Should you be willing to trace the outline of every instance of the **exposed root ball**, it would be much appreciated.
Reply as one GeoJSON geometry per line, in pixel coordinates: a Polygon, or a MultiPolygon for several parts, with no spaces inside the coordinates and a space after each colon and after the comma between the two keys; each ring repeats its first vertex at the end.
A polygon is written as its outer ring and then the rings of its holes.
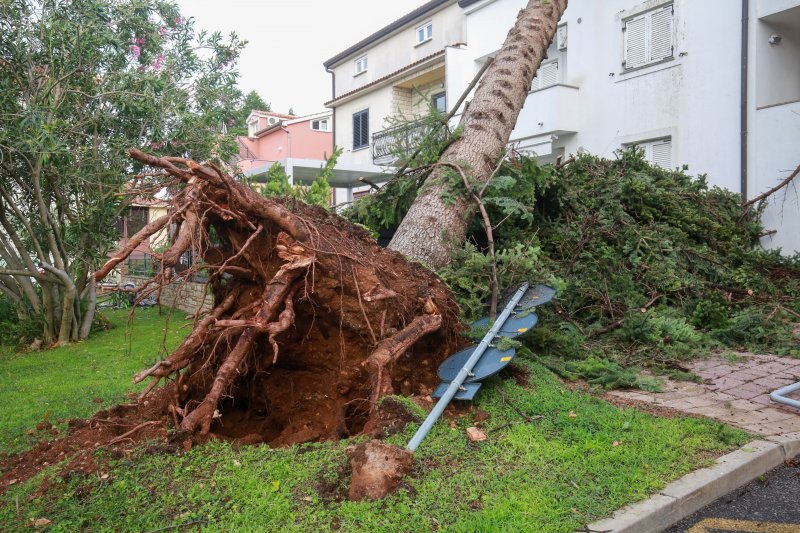
{"type": "Polygon", "coordinates": [[[98,282],[129,255],[139,243],[162,228],[171,228],[171,246],[156,258],[161,267],[153,279],[138,288],[143,297],[159,292],[165,284],[186,279],[193,271],[178,275],[173,271],[186,251],[204,260],[193,269],[207,269],[212,311],[196,318],[192,332],[168,358],[134,376],[135,382],[152,379],[148,392],[164,379],[171,380],[164,406],[177,427],[201,440],[214,436],[252,443],[267,442],[274,446],[351,436],[374,425],[377,401],[387,393],[426,394],[436,382],[435,369],[444,358],[458,347],[460,328],[456,305],[447,287],[435,274],[393,252],[380,248],[369,234],[330,212],[298,202],[264,198],[216,167],[176,158],[156,158],[131,149],[131,156],[141,163],[161,169],[173,203],[169,215],[150,223],[94,275],[98,282]]]}

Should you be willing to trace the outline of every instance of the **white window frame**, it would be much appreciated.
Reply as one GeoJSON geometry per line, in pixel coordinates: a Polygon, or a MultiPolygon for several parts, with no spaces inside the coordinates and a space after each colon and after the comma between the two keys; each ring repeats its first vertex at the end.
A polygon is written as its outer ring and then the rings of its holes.
{"type": "Polygon", "coordinates": [[[329,132],[330,130],[330,118],[322,118],[310,121],[310,127],[312,131],[329,132]],[[317,127],[314,126],[316,122],[317,127]]]}
{"type": "Polygon", "coordinates": [[[623,35],[622,44],[622,67],[623,73],[674,59],[676,38],[675,31],[676,26],[675,17],[675,6],[674,2],[669,2],[652,9],[638,13],[632,16],[623,19],[622,24],[623,35]],[[657,57],[653,57],[653,42],[654,38],[653,23],[654,16],[658,15],[668,10],[670,11],[670,32],[669,37],[671,50],[671,54],[667,56],[657,57]],[[643,62],[631,66],[629,58],[629,34],[628,25],[637,21],[642,21],[644,25],[644,52],[645,58],[643,62]]]}
{"type": "Polygon", "coordinates": [[[253,138],[254,138],[258,130],[259,121],[259,117],[255,117],[247,123],[248,131],[248,137],[253,138]]]}
{"type": "Polygon", "coordinates": [[[672,170],[675,168],[674,159],[674,147],[671,136],[631,143],[625,146],[636,146],[644,151],[644,159],[650,163],[666,170],[672,170]],[[663,146],[668,144],[669,148],[669,167],[661,166],[655,159],[653,149],[657,146],[663,146]]]}
{"type": "Polygon", "coordinates": [[[354,76],[360,75],[366,72],[368,68],[368,57],[369,56],[365,55],[358,58],[354,61],[354,76]]]}
{"type": "Polygon", "coordinates": [[[558,61],[561,61],[557,58],[548,61],[542,62],[533,80],[531,90],[534,91],[540,90],[560,84],[562,80],[561,73],[561,66],[558,61]],[[542,70],[553,64],[556,64],[556,71],[557,69],[556,79],[553,83],[549,83],[545,85],[543,79],[542,70]]]}
{"type": "Polygon", "coordinates": [[[415,31],[415,35],[416,45],[420,45],[432,40],[433,36],[433,21],[429,21],[417,27],[415,31]]]}

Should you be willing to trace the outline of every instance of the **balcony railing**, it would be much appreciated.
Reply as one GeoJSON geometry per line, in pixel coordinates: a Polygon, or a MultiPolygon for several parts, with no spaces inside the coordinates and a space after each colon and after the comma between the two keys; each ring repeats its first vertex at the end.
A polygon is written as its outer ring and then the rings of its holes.
{"type": "Polygon", "coordinates": [[[443,140],[447,134],[447,128],[434,120],[426,119],[406,123],[375,133],[372,137],[372,149],[373,163],[377,165],[392,165],[400,159],[410,157],[426,137],[430,134],[436,135],[436,140],[443,140]]]}

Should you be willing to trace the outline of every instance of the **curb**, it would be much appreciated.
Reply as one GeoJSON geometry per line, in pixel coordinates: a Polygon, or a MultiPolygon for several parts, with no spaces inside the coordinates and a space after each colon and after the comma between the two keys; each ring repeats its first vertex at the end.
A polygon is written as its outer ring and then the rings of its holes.
{"type": "Polygon", "coordinates": [[[647,500],[630,505],[616,512],[612,517],[589,525],[584,531],[595,533],[646,533],[662,531],[736,489],[779,466],[785,462],[800,455],[800,432],[768,437],[752,442],[733,452],[718,459],[714,466],[695,471],[669,484],[661,491],[647,500]]]}

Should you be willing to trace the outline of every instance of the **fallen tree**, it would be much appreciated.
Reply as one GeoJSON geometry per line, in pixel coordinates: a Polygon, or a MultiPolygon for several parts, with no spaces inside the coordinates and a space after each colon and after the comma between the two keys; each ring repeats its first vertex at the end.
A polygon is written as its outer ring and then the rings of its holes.
{"type": "Polygon", "coordinates": [[[556,33],[558,22],[567,7],[567,0],[530,0],[525,8],[521,10],[503,45],[481,79],[473,98],[465,108],[459,127],[463,134],[447,147],[403,219],[388,247],[435,269],[449,264],[453,254],[465,241],[469,225],[478,207],[475,193],[467,190],[460,193],[461,172],[468,176],[478,191],[490,180],[499,160],[503,157],[520,112],[528,96],[532,81],[556,33]]]}
{"type": "Polygon", "coordinates": [[[174,228],[171,246],[158,256],[162,269],[138,290],[142,299],[174,281],[174,268],[187,250],[204,260],[201,266],[208,270],[212,311],[196,318],[192,332],[169,357],[136,375],[135,382],[151,379],[146,395],[162,380],[169,379],[168,394],[159,395],[181,430],[197,436],[218,435],[277,445],[345,437],[369,429],[380,397],[396,390],[406,394],[426,392],[434,384],[437,365],[458,346],[460,328],[456,304],[444,283],[430,271],[378,246],[369,234],[326,210],[287,199],[264,198],[211,163],[203,165],[181,158],[159,158],[131,149],[131,158],[160,170],[165,184],[173,190],[171,213],[151,222],[94,274],[98,282],[127,257],[142,240],[166,227],[174,228]]]}

